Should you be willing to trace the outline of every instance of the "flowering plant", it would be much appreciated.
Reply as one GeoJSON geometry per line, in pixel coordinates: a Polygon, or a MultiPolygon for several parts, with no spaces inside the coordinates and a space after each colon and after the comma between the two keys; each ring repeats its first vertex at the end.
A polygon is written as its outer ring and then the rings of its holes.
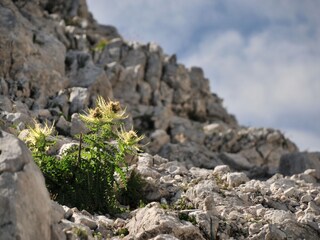
{"type": "Polygon", "coordinates": [[[133,129],[126,131],[124,125],[124,121],[127,117],[119,102],[110,101],[107,103],[102,97],[98,97],[96,101],[96,107],[88,110],[88,112],[80,115],[90,132],[78,136],[79,144],[75,144],[64,152],[61,156],[50,156],[47,152],[48,148],[53,144],[52,137],[53,127],[46,125],[43,128],[39,123],[35,123],[35,127],[29,128],[29,134],[25,139],[33,154],[34,159],[44,174],[47,186],[51,194],[62,204],[83,208],[93,211],[107,211],[111,213],[115,212],[118,208],[118,203],[116,199],[116,191],[120,184],[126,188],[127,184],[127,164],[125,160],[127,155],[136,155],[140,150],[138,143],[144,136],[138,136],[133,129]],[[119,180],[116,179],[118,174],[119,180]]]}

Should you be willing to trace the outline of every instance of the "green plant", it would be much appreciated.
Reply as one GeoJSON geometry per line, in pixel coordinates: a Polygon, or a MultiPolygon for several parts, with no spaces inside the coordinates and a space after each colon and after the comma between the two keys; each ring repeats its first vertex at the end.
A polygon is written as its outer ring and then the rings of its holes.
{"type": "Polygon", "coordinates": [[[187,213],[183,212],[180,212],[178,215],[179,219],[184,221],[188,221],[192,223],[194,225],[198,224],[197,223],[195,216],[191,216],[187,213]]]}
{"type": "Polygon", "coordinates": [[[139,202],[139,206],[137,207],[141,208],[143,208],[147,205],[146,204],[144,201],[140,200],[139,202]]]}
{"type": "Polygon", "coordinates": [[[121,236],[123,237],[128,235],[129,233],[128,229],[126,228],[121,228],[116,231],[116,235],[121,236]]]}
{"type": "Polygon", "coordinates": [[[170,208],[169,204],[165,203],[161,203],[160,206],[162,209],[166,210],[170,209],[170,208]]]}
{"type": "Polygon", "coordinates": [[[230,190],[230,188],[227,182],[221,178],[222,177],[218,175],[214,175],[214,178],[217,184],[220,188],[221,189],[226,190],[230,190]]]}
{"type": "Polygon", "coordinates": [[[102,240],[103,238],[102,234],[100,233],[102,232],[93,232],[93,236],[95,240],[102,240]]]}
{"type": "Polygon", "coordinates": [[[185,197],[182,197],[178,199],[173,205],[173,209],[176,210],[177,210],[194,209],[194,205],[193,204],[190,200],[185,197]]]}
{"type": "Polygon", "coordinates": [[[121,187],[127,189],[127,165],[125,159],[126,155],[136,155],[139,150],[138,143],[143,137],[139,136],[132,130],[126,131],[124,127],[125,111],[121,107],[119,103],[111,101],[107,103],[102,97],[98,97],[95,109],[89,109],[88,113],[80,115],[90,132],[79,136],[79,145],[75,145],[66,150],[61,156],[52,156],[48,154],[48,150],[54,143],[51,138],[53,127],[43,126],[36,122],[34,127],[29,129],[29,136],[25,139],[32,152],[35,161],[42,171],[45,177],[47,186],[51,194],[55,196],[57,201],[63,204],[86,209],[90,211],[107,211],[112,214],[119,211],[118,204],[116,197],[116,190],[121,187]],[[115,173],[120,177],[118,182],[115,173]]]}
{"type": "Polygon", "coordinates": [[[130,173],[128,180],[127,178],[127,184],[126,188],[124,187],[120,188],[119,192],[118,193],[118,197],[117,197],[120,203],[124,205],[129,205],[130,209],[134,209],[140,206],[145,206],[146,199],[145,198],[144,188],[146,184],[146,181],[140,176],[141,175],[134,170],[130,173]]]}
{"type": "Polygon", "coordinates": [[[74,234],[78,237],[79,240],[86,240],[88,239],[88,235],[86,230],[82,228],[74,228],[73,230],[74,234]]]}
{"type": "Polygon", "coordinates": [[[109,41],[105,39],[101,39],[96,45],[93,49],[94,51],[99,52],[103,51],[105,47],[109,44],[109,41]]]}

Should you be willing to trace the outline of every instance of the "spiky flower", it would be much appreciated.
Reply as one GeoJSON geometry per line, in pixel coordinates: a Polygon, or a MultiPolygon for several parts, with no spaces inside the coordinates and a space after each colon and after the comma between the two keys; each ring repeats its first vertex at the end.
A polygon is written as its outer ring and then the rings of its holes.
{"type": "Polygon", "coordinates": [[[34,146],[41,140],[46,138],[52,134],[53,130],[53,124],[50,128],[46,122],[44,125],[44,126],[34,120],[34,127],[29,127],[29,132],[25,140],[28,144],[30,144],[34,146]]]}
{"type": "Polygon", "coordinates": [[[101,108],[95,108],[92,113],[92,116],[95,118],[99,119],[103,117],[103,115],[100,109],[101,108]]]}
{"type": "Polygon", "coordinates": [[[133,148],[134,150],[139,151],[140,151],[139,144],[138,146],[139,141],[140,141],[144,138],[143,134],[142,136],[138,136],[136,132],[131,129],[132,130],[126,131],[123,126],[122,128],[121,126],[120,131],[118,131],[118,135],[121,141],[125,144],[133,148]]]}
{"type": "Polygon", "coordinates": [[[88,123],[109,123],[115,120],[118,120],[128,118],[125,114],[125,110],[122,110],[122,109],[119,102],[109,101],[107,104],[106,101],[100,96],[99,96],[96,101],[96,108],[88,110],[90,111],[86,114],[82,114],[80,115],[83,120],[88,123]]]}

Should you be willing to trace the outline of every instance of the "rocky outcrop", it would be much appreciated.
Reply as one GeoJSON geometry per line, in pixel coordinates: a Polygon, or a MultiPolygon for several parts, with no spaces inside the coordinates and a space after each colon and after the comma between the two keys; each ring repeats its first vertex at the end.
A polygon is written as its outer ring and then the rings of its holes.
{"type": "Polygon", "coordinates": [[[23,142],[19,140],[14,136],[3,131],[0,131],[0,239],[28,239],[32,240],[43,239],[50,239],[51,233],[51,205],[48,191],[45,186],[44,179],[39,169],[33,161],[31,154],[23,142]]]}
{"type": "Polygon", "coordinates": [[[298,151],[297,147],[278,130],[263,128],[239,128],[235,130],[231,129],[223,129],[214,123],[214,126],[211,125],[205,126],[205,134],[206,132],[205,144],[209,150],[214,152],[229,153],[220,155],[224,160],[227,163],[232,166],[237,165],[236,169],[240,170],[249,169],[255,166],[266,166],[271,175],[277,171],[282,155],[298,151]],[[244,159],[240,159],[241,156],[244,159]]]}
{"type": "Polygon", "coordinates": [[[232,172],[228,166],[224,165],[217,166],[212,170],[188,166],[187,162],[170,161],[162,157],[145,154],[139,157],[137,163],[131,166],[130,171],[135,170],[145,179],[146,185],[143,191],[147,201],[157,201],[115,219],[101,215],[92,215],[88,212],[61,206],[49,200],[49,195],[44,185],[44,179],[31,157],[30,153],[23,143],[12,135],[1,131],[0,146],[0,165],[1,173],[0,177],[1,215],[1,239],[15,239],[20,236],[26,239],[51,239],[68,239],[81,236],[90,239],[95,235],[117,239],[117,235],[128,234],[124,239],[209,239],[213,238],[226,239],[232,237],[238,239],[281,239],[302,237],[308,239],[317,239],[320,235],[319,217],[320,211],[320,188],[316,181],[320,180],[315,170],[308,169],[304,173],[286,177],[278,174],[266,181],[249,180],[244,172],[232,172]]]}
{"type": "MultiPolygon", "coordinates": [[[[67,86],[67,79],[65,76],[65,68],[64,64],[66,49],[64,45],[52,34],[43,30],[42,23],[39,18],[44,18],[44,13],[37,7],[31,12],[24,8],[31,4],[27,2],[23,5],[18,4],[16,5],[10,0],[2,0],[0,6],[0,35],[2,36],[0,42],[0,63],[1,94],[9,96],[15,100],[24,100],[29,109],[35,109],[42,108],[46,106],[47,97],[54,94],[59,90],[67,86]]],[[[58,23],[50,22],[50,24],[48,19],[47,23],[54,28],[54,25],[58,26],[58,23]]]]}
{"type": "Polygon", "coordinates": [[[318,239],[320,235],[320,186],[315,182],[319,180],[311,169],[307,170],[303,173],[287,177],[277,174],[265,181],[255,180],[249,180],[244,172],[231,172],[228,165],[220,165],[211,170],[194,167],[188,170],[183,163],[168,160],[156,155],[142,154],[138,159],[137,163],[129,167],[140,173],[146,183],[144,190],[146,198],[150,203],[135,210],[122,214],[115,218],[105,215],[93,215],[84,210],[80,211],[75,208],[62,207],[54,202],[53,207],[56,218],[61,220],[55,225],[55,229],[60,229],[60,235],[58,239],[73,239],[81,236],[87,239],[93,239],[95,235],[103,238],[116,239],[120,237],[127,240],[140,239],[247,239],[255,240],[272,239],[318,239]]]}
{"type": "Polygon", "coordinates": [[[279,171],[281,173],[284,175],[291,175],[300,173],[308,169],[315,169],[315,176],[320,179],[320,152],[299,152],[301,153],[296,153],[286,154],[282,156],[280,160],[279,171]]]}
{"type": "Polygon", "coordinates": [[[2,98],[0,100],[1,115],[3,128],[14,133],[32,123],[32,118],[56,124],[57,132],[65,136],[73,136],[81,131],[85,131],[79,124],[75,115],[93,104],[95,98],[100,95],[107,99],[118,98],[126,107],[131,116],[130,120],[138,131],[145,134],[146,151],[174,160],[187,162],[190,167],[194,166],[212,168],[222,163],[229,164],[232,169],[250,171],[250,176],[260,175],[265,172],[270,175],[278,171],[279,162],[282,155],[297,152],[297,147],[280,132],[272,129],[253,129],[239,126],[235,118],[226,111],[222,104],[222,99],[210,92],[209,83],[201,68],[195,67],[188,69],[178,62],[175,55],[167,56],[159,46],[153,43],[145,44],[124,41],[114,27],[98,25],[88,11],[85,0],[55,1],[17,1],[6,0],[1,3],[0,34],[6,37],[1,39],[0,46],[9,46],[1,48],[0,59],[3,63],[0,73],[2,98]],[[5,34],[10,30],[10,34],[5,34]]]}
{"type": "Polygon", "coordinates": [[[178,214],[168,214],[168,212],[163,209],[159,203],[150,203],[145,207],[138,210],[137,211],[127,225],[128,230],[132,238],[128,237],[126,239],[135,239],[139,240],[146,239],[151,239],[161,234],[165,233],[175,237],[178,239],[197,239],[201,240],[204,239],[198,228],[188,221],[182,221],[178,218],[178,214]]]}

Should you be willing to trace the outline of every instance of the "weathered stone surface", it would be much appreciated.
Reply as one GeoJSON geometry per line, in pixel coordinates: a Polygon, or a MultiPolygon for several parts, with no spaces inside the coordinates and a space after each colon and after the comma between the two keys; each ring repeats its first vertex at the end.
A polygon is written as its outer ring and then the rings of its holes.
{"type": "Polygon", "coordinates": [[[0,130],[0,219],[0,239],[35,239],[50,239],[51,231],[51,204],[48,192],[45,186],[44,179],[40,171],[33,161],[30,152],[24,144],[14,136],[0,130]]]}
{"type": "Polygon", "coordinates": [[[169,234],[161,234],[159,235],[154,238],[151,239],[153,240],[179,240],[179,239],[169,234]]]}
{"type": "Polygon", "coordinates": [[[98,58],[97,62],[98,66],[105,66],[111,63],[115,62],[119,62],[121,57],[121,48],[124,43],[123,42],[120,38],[115,38],[108,42],[108,43],[104,49],[102,51],[97,58],[98,58]]]}
{"type": "Polygon", "coordinates": [[[0,95],[0,108],[2,111],[11,112],[13,108],[12,103],[8,97],[4,95],[0,95]]]}
{"type": "Polygon", "coordinates": [[[150,84],[151,89],[154,91],[160,88],[160,80],[162,73],[163,58],[162,49],[158,46],[155,44],[151,43],[150,45],[149,43],[149,52],[147,60],[146,76],[145,77],[146,81],[150,84]]]}
{"type": "MultiPolygon", "coordinates": [[[[34,108],[46,106],[47,97],[66,86],[66,79],[64,76],[64,67],[65,49],[64,45],[48,32],[39,30],[30,19],[26,18],[22,10],[18,9],[11,0],[4,0],[0,7],[0,35],[2,36],[0,42],[0,62],[2,62],[0,69],[0,77],[3,78],[8,88],[8,94],[12,97],[19,99],[30,97],[35,98],[34,108]]],[[[32,11],[34,15],[30,15],[31,20],[41,16],[41,10],[35,4],[30,3],[36,7],[32,11]]]]}
{"type": "Polygon", "coordinates": [[[281,174],[287,175],[291,175],[301,173],[308,169],[315,169],[315,177],[320,180],[320,152],[314,152],[310,153],[306,152],[301,152],[299,153],[293,153],[285,155],[282,156],[280,162],[279,170],[281,174]]]}
{"type": "Polygon", "coordinates": [[[92,95],[95,96],[99,94],[106,99],[113,98],[113,94],[111,84],[104,71],[100,67],[95,66],[90,55],[86,53],[79,51],[68,51],[66,57],[66,75],[70,80],[70,87],[77,87],[88,88],[88,92],[92,95]]]}
{"type": "Polygon", "coordinates": [[[223,152],[220,156],[225,163],[237,170],[248,170],[254,166],[259,167],[267,167],[268,174],[274,174],[277,170],[279,166],[281,156],[285,154],[297,152],[298,150],[294,143],[292,143],[289,139],[285,138],[283,134],[276,130],[263,128],[237,128],[235,129],[223,127],[219,125],[209,126],[208,124],[204,130],[206,134],[205,142],[205,146],[212,151],[223,152]],[[237,155],[229,155],[230,153],[237,155]]]}
{"type": "Polygon", "coordinates": [[[248,177],[244,174],[246,173],[240,172],[233,172],[235,173],[231,173],[227,174],[227,181],[229,185],[229,186],[233,187],[238,186],[241,184],[245,183],[245,182],[249,181],[248,177]]]}
{"type": "Polygon", "coordinates": [[[160,129],[158,130],[157,130],[150,135],[150,139],[151,139],[149,146],[148,146],[150,150],[153,153],[158,153],[162,146],[170,142],[170,136],[166,133],[167,132],[161,129],[160,129]]]}
{"type": "Polygon", "coordinates": [[[127,219],[118,218],[113,220],[105,216],[94,216],[84,210],[71,209],[66,207],[61,207],[54,203],[51,209],[51,219],[56,222],[52,225],[52,239],[75,239],[79,228],[88,235],[88,239],[93,239],[92,234],[93,228],[104,237],[118,238],[112,235],[119,229],[128,228],[129,234],[124,239],[209,239],[213,236],[226,239],[232,238],[241,239],[278,239],[295,238],[302,236],[306,238],[315,239],[319,238],[319,227],[317,223],[319,219],[320,206],[319,202],[320,190],[318,185],[301,181],[299,175],[295,175],[289,178],[278,174],[266,181],[253,180],[249,181],[244,173],[232,173],[227,165],[216,166],[214,171],[194,167],[188,170],[183,163],[171,161],[160,157],[144,154],[138,158],[135,168],[147,182],[147,186],[144,190],[146,198],[156,200],[162,203],[150,203],[146,207],[135,210],[130,213],[127,219]],[[227,226],[224,221],[228,221],[227,226]]]}
{"type": "Polygon", "coordinates": [[[60,116],[60,117],[57,123],[56,122],[56,127],[59,132],[61,132],[61,134],[68,135],[70,134],[71,123],[65,120],[64,116],[60,116]]]}
{"type": "Polygon", "coordinates": [[[50,109],[58,107],[60,111],[61,111],[65,118],[66,117],[69,115],[69,109],[70,107],[68,102],[69,100],[69,92],[66,88],[65,90],[61,90],[52,98],[54,99],[49,100],[49,101],[48,105],[50,109]]]}
{"type": "Polygon", "coordinates": [[[70,89],[69,88],[70,94],[69,100],[70,104],[69,114],[71,115],[74,113],[83,113],[89,104],[90,96],[89,92],[87,88],[75,87],[74,87],[70,89]]]}
{"type": "Polygon", "coordinates": [[[207,150],[204,146],[196,144],[187,143],[183,144],[173,144],[169,143],[164,146],[160,151],[160,155],[165,157],[173,161],[179,161],[184,162],[190,167],[192,166],[208,168],[213,168],[218,165],[223,164],[222,160],[218,158],[217,154],[211,152],[207,150]]]}
{"type": "Polygon", "coordinates": [[[224,163],[229,165],[232,169],[237,170],[247,170],[252,168],[253,166],[254,168],[254,164],[249,162],[247,159],[247,158],[240,154],[226,153],[221,153],[219,156],[219,157],[224,163]]]}
{"type": "Polygon", "coordinates": [[[184,118],[178,117],[172,117],[169,124],[171,137],[172,137],[172,142],[175,143],[194,142],[198,144],[203,144],[204,142],[205,136],[203,132],[198,130],[201,129],[202,125],[197,122],[192,122],[189,120],[184,118]]]}
{"type": "Polygon", "coordinates": [[[95,230],[96,229],[98,225],[97,224],[94,220],[89,217],[84,215],[74,214],[73,214],[72,218],[74,218],[73,222],[75,222],[77,224],[81,224],[86,226],[93,230],[95,230]]]}
{"type": "Polygon", "coordinates": [[[159,203],[150,203],[145,207],[138,210],[135,214],[134,218],[131,219],[127,225],[130,235],[135,237],[136,240],[143,239],[149,239],[153,238],[162,233],[166,233],[174,236],[179,239],[204,239],[200,232],[198,228],[197,228],[189,222],[185,221],[180,221],[177,216],[171,215],[166,214],[165,210],[162,209],[159,203]]]}
{"type": "Polygon", "coordinates": [[[89,130],[85,125],[83,121],[80,119],[80,115],[78,113],[74,113],[71,117],[71,125],[70,132],[71,136],[76,136],[78,134],[82,133],[84,134],[88,132],[89,130]]]}

